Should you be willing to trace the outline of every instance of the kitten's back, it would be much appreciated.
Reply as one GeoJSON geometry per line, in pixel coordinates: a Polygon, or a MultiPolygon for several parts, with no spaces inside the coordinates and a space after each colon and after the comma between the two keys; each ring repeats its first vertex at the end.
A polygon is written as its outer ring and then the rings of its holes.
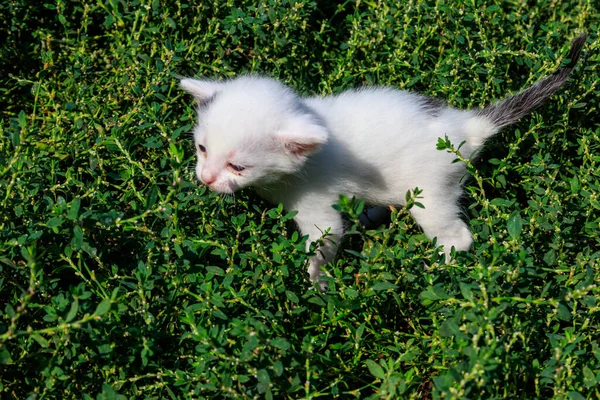
{"type": "Polygon", "coordinates": [[[332,135],[354,152],[370,160],[376,160],[383,165],[391,158],[397,159],[409,151],[413,156],[415,151],[425,145],[424,151],[434,150],[438,138],[447,135],[458,142],[465,140],[465,129],[468,119],[474,117],[471,113],[458,110],[447,106],[442,102],[413,93],[391,88],[373,87],[347,91],[339,95],[322,98],[314,97],[306,100],[307,105],[323,117],[332,135]]]}

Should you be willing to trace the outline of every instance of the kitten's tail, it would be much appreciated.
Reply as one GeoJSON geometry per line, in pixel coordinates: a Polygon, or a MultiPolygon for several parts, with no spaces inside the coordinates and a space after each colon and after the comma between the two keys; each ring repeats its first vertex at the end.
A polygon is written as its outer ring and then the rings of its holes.
{"type": "Polygon", "coordinates": [[[483,138],[477,138],[476,142],[482,143],[487,137],[491,136],[504,127],[514,123],[521,118],[543,103],[563,86],[566,82],[571,72],[577,63],[581,51],[586,41],[586,35],[582,34],[573,40],[568,57],[570,61],[567,65],[559,69],[552,75],[536,83],[532,86],[513,96],[496,103],[487,106],[481,110],[476,112],[477,119],[483,118],[489,127],[486,131],[483,138]]]}

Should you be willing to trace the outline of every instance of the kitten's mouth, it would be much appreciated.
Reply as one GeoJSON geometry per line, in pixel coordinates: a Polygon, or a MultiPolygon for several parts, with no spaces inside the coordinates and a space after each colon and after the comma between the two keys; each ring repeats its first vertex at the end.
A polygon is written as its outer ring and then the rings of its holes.
{"type": "Polygon", "coordinates": [[[204,183],[207,187],[213,191],[224,194],[232,194],[235,190],[227,185],[221,184],[213,184],[215,183],[208,184],[204,183]]]}

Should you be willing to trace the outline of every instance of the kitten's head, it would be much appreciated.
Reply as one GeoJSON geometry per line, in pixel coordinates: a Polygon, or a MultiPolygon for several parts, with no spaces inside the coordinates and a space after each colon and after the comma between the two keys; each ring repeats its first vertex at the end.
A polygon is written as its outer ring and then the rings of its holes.
{"type": "Polygon", "coordinates": [[[181,87],[196,98],[198,105],[198,123],[194,130],[194,138],[198,160],[196,170],[198,178],[216,192],[230,193],[250,185],[259,187],[299,170],[310,154],[318,150],[327,140],[328,132],[321,120],[309,109],[301,103],[299,98],[289,89],[271,78],[244,76],[233,80],[221,82],[208,80],[186,79],[181,80],[181,87]]]}

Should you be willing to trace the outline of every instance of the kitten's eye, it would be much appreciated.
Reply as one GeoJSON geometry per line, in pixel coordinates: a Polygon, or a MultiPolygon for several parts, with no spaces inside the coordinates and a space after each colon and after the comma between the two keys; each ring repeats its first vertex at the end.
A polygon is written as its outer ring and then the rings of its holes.
{"type": "Polygon", "coordinates": [[[199,144],[197,146],[199,151],[203,153],[206,153],[206,149],[203,145],[199,144]]]}
{"type": "Polygon", "coordinates": [[[233,170],[236,172],[241,172],[245,170],[246,168],[247,167],[231,164],[233,163],[229,163],[228,166],[233,170]]]}

